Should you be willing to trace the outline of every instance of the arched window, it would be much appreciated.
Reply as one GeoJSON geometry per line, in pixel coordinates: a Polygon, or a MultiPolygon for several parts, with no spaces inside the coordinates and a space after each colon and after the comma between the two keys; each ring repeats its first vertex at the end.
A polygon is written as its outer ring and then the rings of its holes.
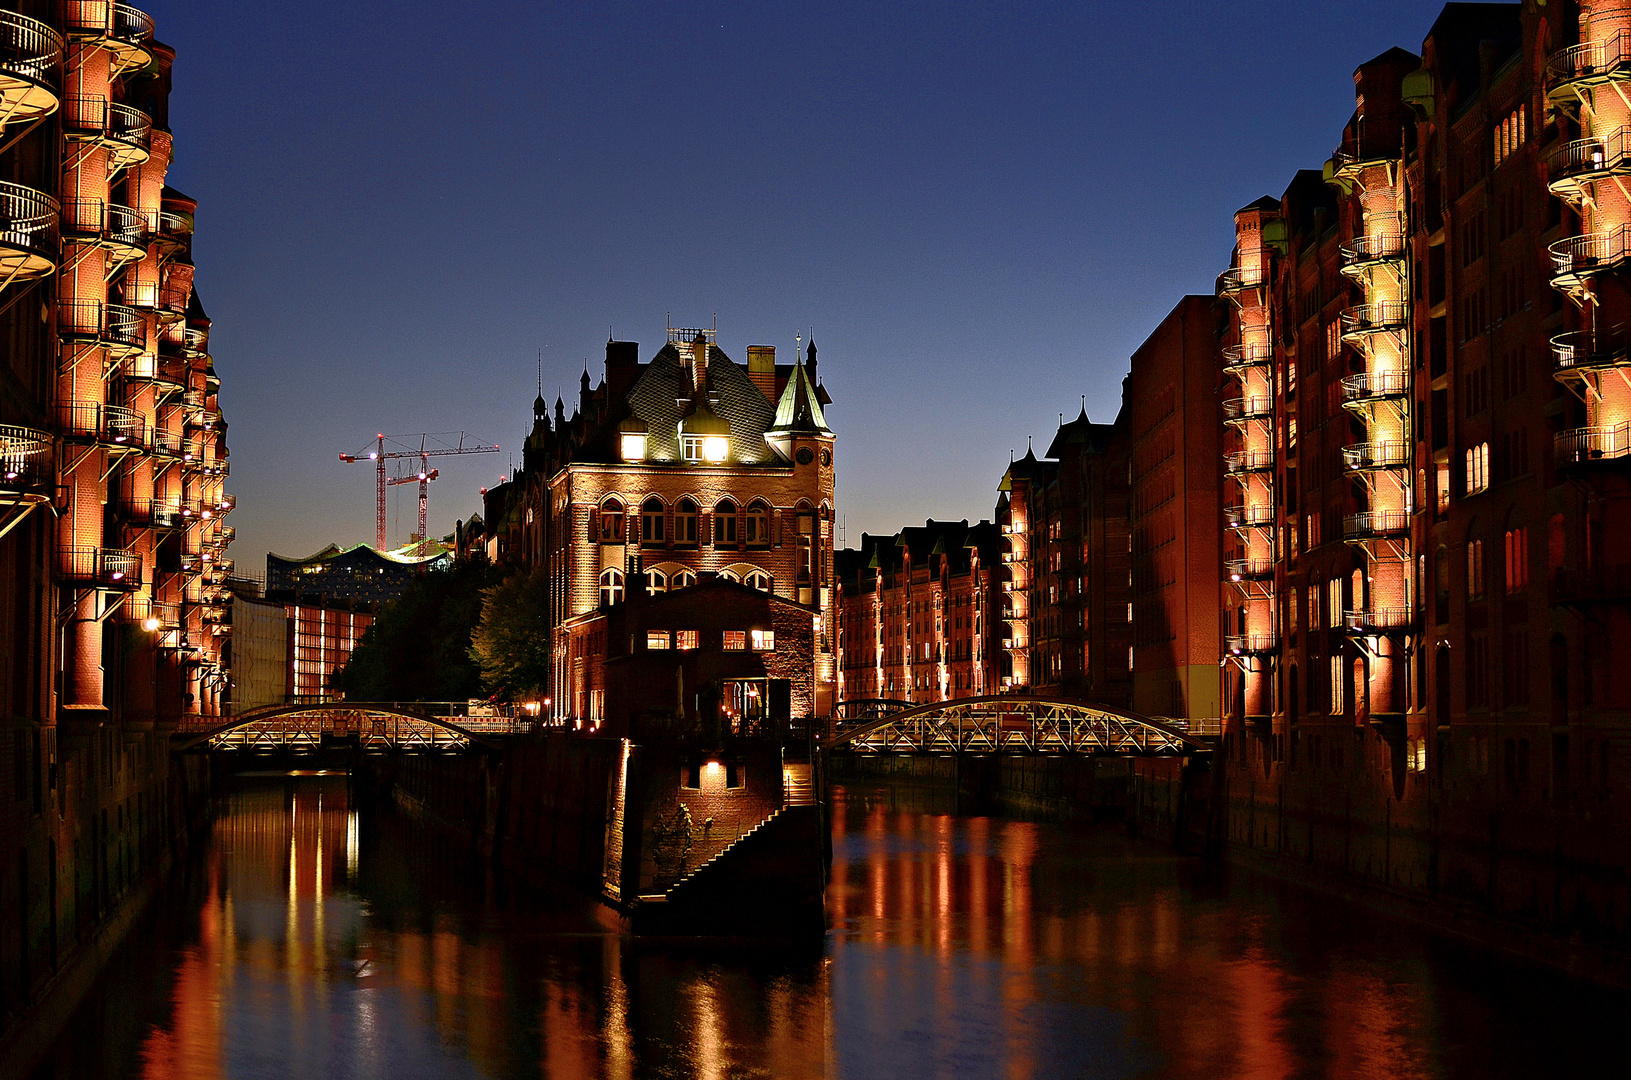
{"type": "Polygon", "coordinates": [[[674,572],[671,576],[669,582],[669,590],[676,590],[690,587],[696,585],[696,574],[692,571],[687,569],[674,572]]]}
{"type": "Polygon", "coordinates": [[[663,571],[656,569],[651,569],[644,574],[646,588],[648,595],[656,595],[666,592],[668,587],[668,577],[663,571]]]}
{"type": "Polygon", "coordinates": [[[678,503],[675,511],[674,540],[677,545],[694,546],[698,543],[698,521],[699,515],[697,505],[688,497],[678,503]]]}
{"type": "Polygon", "coordinates": [[[748,507],[744,523],[745,543],[750,546],[767,547],[771,544],[769,508],[762,502],[757,501],[748,507]]]}
{"type": "Polygon", "coordinates": [[[735,572],[729,569],[723,569],[718,572],[718,579],[738,583],[741,581],[740,576],[735,572]]]}
{"type": "Polygon", "coordinates": [[[748,573],[745,579],[745,584],[752,588],[768,593],[772,591],[772,578],[767,572],[755,570],[748,573]]]}
{"type": "Polygon", "coordinates": [[[665,536],[664,523],[665,510],[662,501],[653,496],[643,504],[641,510],[641,543],[647,546],[663,546],[665,536]]]}
{"type": "Polygon", "coordinates": [[[624,508],[620,501],[609,500],[601,507],[599,527],[601,543],[622,543],[624,535],[624,508]]]}
{"type": "Polygon", "coordinates": [[[624,598],[624,573],[616,569],[607,569],[600,575],[600,600],[601,606],[606,607],[622,602],[624,598]]]}
{"type": "Polygon", "coordinates": [[[729,499],[719,502],[714,509],[714,542],[716,546],[735,546],[737,542],[737,506],[729,499]]]}

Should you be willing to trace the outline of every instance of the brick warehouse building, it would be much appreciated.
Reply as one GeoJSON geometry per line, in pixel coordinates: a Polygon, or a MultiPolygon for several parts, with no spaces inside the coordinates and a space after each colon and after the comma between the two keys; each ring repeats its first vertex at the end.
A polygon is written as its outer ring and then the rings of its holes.
{"type": "Polygon", "coordinates": [[[1236,213],[1237,253],[1218,284],[1229,313],[1222,362],[1231,435],[1222,466],[1238,496],[1225,543],[1228,659],[1230,839],[1243,848],[1469,902],[1566,931],[1624,933],[1631,900],[1623,880],[1626,729],[1631,690],[1613,676],[1629,638],[1631,411],[1626,342],[1631,109],[1631,4],[1449,4],[1416,55],[1394,48],[1355,71],[1356,111],[1323,173],[1298,173],[1282,198],[1264,198],[1236,213]]]}
{"type": "MultiPolygon", "coordinates": [[[[623,655],[608,644],[609,615],[636,590],[654,597],[710,582],[735,583],[773,595],[784,605],[741,604],[742,614],[777,623],[715,627],[720,635],[700,635],[693,644],[668,648],[737,652],[727,631],[773,633],[776,647],[761,651],[761,671],[743,674],[739,658],[715,656],[702,668],[738,672],[729,686],[692,686],[674,701],[721,700],[747,689],[747,679],[770,679],[793,718],[829,713],[836,676],[832,574],[834,441],[822,410],[831,401],[818,383],[815,343],[791,365],[778,365],[771,346],[748,346],[746,366],[734,362],[718,347],[714,330],[670,329],[667,344],[643,364],[635,342],[608,341],[604,381],[594,388],[585,371],[576,412],[569,420],[558,398],[552,423],[542,397],[538,399],[520,473],[483,495],[488,554],[498,563],[547,568],[551,579],[548,621],[554,660],[548,695],[556,717],[625,725],[635,717],[613,713],[604,682],[610,658],[623,655]],[[785,625],[787,603],[803,611],[809,629],[795,632],[785,625]]],[[[644,639],[628,646],[636,654],[650,648],[644,639]]]]}
{"type": "MultiPolygon", "coordinates": [[[[0,832],[13,841],[0,867],[0,1016],[18,1018],[46,988],[70,987],[96,955],[97,936],[129,915],[179,827],[179,783],[195,769],[170,761],[165,738],[181,724],[218,714],[227,685],[230,634],[223,590],[230,569],[226,437],[209,350],[210,323],[193,290],[191,247],[195,203],[165,184],[175,142],[167,122],[173,51],[153,38],[153,21],[134,7],[95,0],[32,1],[0,15],[0,337],[6,389],[0,396],[0,650],[0,832]]],[[[0,1027],[0,1058],[17,1048],[15,1027],[0,1027]]]]}

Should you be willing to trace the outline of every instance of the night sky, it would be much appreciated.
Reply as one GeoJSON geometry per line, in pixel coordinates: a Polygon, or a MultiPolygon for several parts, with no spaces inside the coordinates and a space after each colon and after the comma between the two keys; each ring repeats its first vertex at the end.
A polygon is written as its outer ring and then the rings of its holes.
{"type": "MultiPolygon", "coordinates": [[[[1326,160],[1353,108],[1352,69],[1395,44],[1416,50],[1442,5],[1430,2],[1197,4],[867,3],[846,4],[281,1],[276,4],[147,0],[161,39],[178,50],[170,121],[178,139],[171,183],[200,201],[194,253],[232,445],[238,566],[262,570],[267,549],[290,555],[373,539],[373,474],[337,459],[386,434],[464,429],[505,449],[497,456],[445,459],[430,495],[433,536],[480,508],[479,487],[498,481],[529,427],[538,349],[543,348],[545,395],[573,400],[585,360],[598,383],[607,333],[641,342],[642,361],[665,342],[665,325],[718,325],[720,346],[740,363],[748,344],[771,343],[787,361],[797,333],[815,331],[838,449],[838,511],[849,541],[934,518],[989,517],[1010,450],[1045,449],[1061,411],[1112,420],[1128,356],[1184,292],[1210,292],[1232,249],[1232,211],[1326,160]]],[[[391,488],[391,543],[416,528],[414,485],[391,488]]]]}

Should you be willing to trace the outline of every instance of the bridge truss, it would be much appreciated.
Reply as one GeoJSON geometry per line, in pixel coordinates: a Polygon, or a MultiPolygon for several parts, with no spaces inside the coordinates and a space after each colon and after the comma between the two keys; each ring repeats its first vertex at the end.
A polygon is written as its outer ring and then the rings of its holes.
{"type": "MultiPolygon", "coordinates": [[[[1186,755],[1211,752],[1214,746],[1168,723],[1091,704],[1060,699],[1009,695],[960,699],[911,707],[885,715],[859,720],[824,743],[826,750],[844,749],[858,754],[996,752],[1119,755],[1186,755]]],[[[863,712],[876,707],[869,701],[863,712]]]]}
{"type": "Polygon", "coordinates": [[[498,749],[492,741],[434,714],[398,704],[346,703],[274,706],[244,712],[207,731],[178,734],[173,748],[183,751],[197,749],[256,752],[311,752],[345,745],[368,751],[452,752],[467,749],[473,744],[498,749]]]}

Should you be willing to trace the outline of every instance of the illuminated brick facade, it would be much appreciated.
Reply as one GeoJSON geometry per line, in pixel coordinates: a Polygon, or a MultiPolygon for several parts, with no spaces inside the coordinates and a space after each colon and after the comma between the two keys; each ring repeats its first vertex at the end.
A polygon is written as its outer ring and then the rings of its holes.
{"type": "Polygon", "coordinates": [[[167,118],[173,50],[153,39],[153,20],[135,7],[105,0],[25,0],[0,13],[0,300],[0,675],[0,832],[12,840],[0,895],[0,1014],[25,1017],[25,999],[74,959],[157,863],[174,822],[168,786],[194,769],[170,762],[165,739],[181,723],[219,715],[227,687],[226,549],[234,533],[222,520],[234,502],[224,491],[229,459],[209,347],[210,323],[192,288],[193,201],[165,184],[175,145],[167,118]]]}
{"type": "Polygon", "coordinates": [[[546,694],[559,718],[627,724],[629,716],[608,717],[593,675],[607,660],[605,613],[637,589],[663,594],[715,577],[751,586],[799,607],[811,621],[809,668],[799,673],[789,699],[799,715],[827,715],[835,683],[833,561],[833,438],[821,408],[829,401],[817,382],[815,344],[792,365],[777,365],[771,346],[749,346],[747,365],[737,364],[718,347],[712,330],[670,330],[668,343],[642,364],[636,342],[608,342],[604,380],[595,388],[585,371],[576,412],[569,420],[559,399],[552,422],[540,397],[520,474],[483,495],[487,550],[496,562],[548,568],[554,668],[546,694]]]}
{"type": "Polygon", "coordinates": [[[891,536],[863,535],[860,547],[839,552],[836,558],[839,595],[838,696],[840,700],[882,699],[926,703],[1000,692],[998,629],[999,532],[992,522],[929,522],[891,536]]]}

